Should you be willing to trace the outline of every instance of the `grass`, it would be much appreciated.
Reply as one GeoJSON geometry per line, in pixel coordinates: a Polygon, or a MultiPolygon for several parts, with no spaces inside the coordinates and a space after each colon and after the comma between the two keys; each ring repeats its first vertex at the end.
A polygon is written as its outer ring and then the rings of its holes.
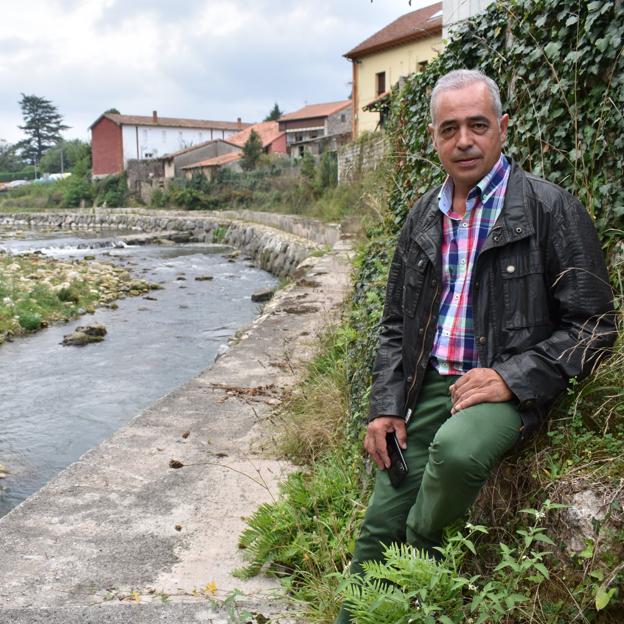
{"type": "Polygon", "coordinates": [[[82,260],[62,261],[43,257],[38,254],[12,256],[0,252],[0,343],[15,336],[36,331],[52,323],[67,321],[86,312],[93,312],[97,306],[107,304],[124,295],[131,284],[130,294],[140,294],[148,291],[151,285],[141,280],[131,280],[128,272],[122,268],[107,264],[82,260]]]}
{"type": "Polygon", "coordinates": [[[44,184],[30,184],[19,187],[0,193],[0,212],[34,212],[48,210],[59,209],[63,207],[63,181],[59,181],[54,183],[44,184]]]}
{"type": "Polygon", "coordinates": [[[344,324],[319,339],[319,352],[309,365],[305,378],[294,393],[286,400],[277,416],[278,447],[290,460],[303,466],[302,470],[291,474],[281,488],[279,499],[275,503],[262,505],[253,515],[240,539],[248,564],[239,572],[242,577],[254,576],[262,569],[280,578],[295,600],[304,605],[306,622],[331,621],[339,607],[338,587],[353,548],[355,531],[361,522],[364,508],[361,502],[367,486],[360,478],[360,451],[347,434],[349,415],[345,362],[350,336],[348,328],[344,324]]]}
{"type": "Polygon", "coordinates": [[[309,465],[318,459],[343,447],[347,442],[346,429],[349,419],[347,384],[345,361],[348,338],[345,328],[341,327],[330,331],[320,339],[319,353],[309,366],[304,382],[297,387],[282,405],[277,416],[279,427],[278,447],[282,454],[297,464],[309,465]]]}

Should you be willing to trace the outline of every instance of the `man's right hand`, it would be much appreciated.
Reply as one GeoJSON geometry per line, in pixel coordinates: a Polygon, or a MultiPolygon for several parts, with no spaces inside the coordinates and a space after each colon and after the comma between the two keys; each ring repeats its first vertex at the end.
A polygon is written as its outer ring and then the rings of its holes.
{"type": "Polygon", "coordinates": [[[400,446],[403,450],[407,448],[407,437],[405,421],[402,418],[394,416],[382,416],[374,419],[368,425],[366,436],[364,442],[364,446],[367,451],[381,470],[389,468],[391,464],[387,451],[386,440],[386,434],[395,431],[400,446]]]}

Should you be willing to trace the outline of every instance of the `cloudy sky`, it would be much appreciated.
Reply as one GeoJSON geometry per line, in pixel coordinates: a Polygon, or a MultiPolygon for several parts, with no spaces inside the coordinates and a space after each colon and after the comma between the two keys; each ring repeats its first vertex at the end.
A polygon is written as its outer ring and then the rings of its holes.
{"type": "Polygon", "coordinates": [[[154,109],[162,116],[225,120],[261,121],[276,101],[286,113],[309,103],[346,99],[350,94],[351,65],[342,55],[379,29],[406,12],[431,4],[429,0],[380,0],[112,0],[6,0],[2,3],[0,25],[0,138],[13,143],[23,137],[17,126],[22,122],[18,103],[21,93],[49,98],[58,108],[70,128],[64,137],[89,140],[88,127],[104,110],[114,107],[126,114],[150,115],[154,109]]]}

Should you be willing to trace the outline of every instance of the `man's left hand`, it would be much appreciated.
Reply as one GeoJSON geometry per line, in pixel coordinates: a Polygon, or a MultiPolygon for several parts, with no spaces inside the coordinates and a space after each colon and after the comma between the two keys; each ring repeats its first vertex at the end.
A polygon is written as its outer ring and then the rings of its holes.
{"type": "Polygon", "coordinates": [[[474,368],[459,378],[450,388],[452,404],[451,414],[480,403],[503,402],[511,400],[514,396],[506,383],[494,369],[488,368],[474,368]]]}

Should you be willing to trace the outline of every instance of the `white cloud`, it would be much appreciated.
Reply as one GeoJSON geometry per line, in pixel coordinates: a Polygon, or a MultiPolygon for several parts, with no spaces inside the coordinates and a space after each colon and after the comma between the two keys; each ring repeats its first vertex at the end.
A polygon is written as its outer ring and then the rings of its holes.
{"type": "Polygon", "coordinates": [[[277,100],[283,110],[291,110],[307,103],[347,98],[352,67],[341,55],[400,15],[430,3],[426,0],[414,0],[411,8],[405,0],[298,0],[289,3],[281,0],[163,0],[24,0],[4,3],[0,25],[0,137],[14,142],[22,137],[16,126],[22,122],[18,102],[21,92],[47,97],[56,105],[72,128],[66,136],[88,138],[87,128],[104,110],[113,106],[128,114],[150,114],[155,108],[161,115],[197,118],[260,120],[277,100]]]}

